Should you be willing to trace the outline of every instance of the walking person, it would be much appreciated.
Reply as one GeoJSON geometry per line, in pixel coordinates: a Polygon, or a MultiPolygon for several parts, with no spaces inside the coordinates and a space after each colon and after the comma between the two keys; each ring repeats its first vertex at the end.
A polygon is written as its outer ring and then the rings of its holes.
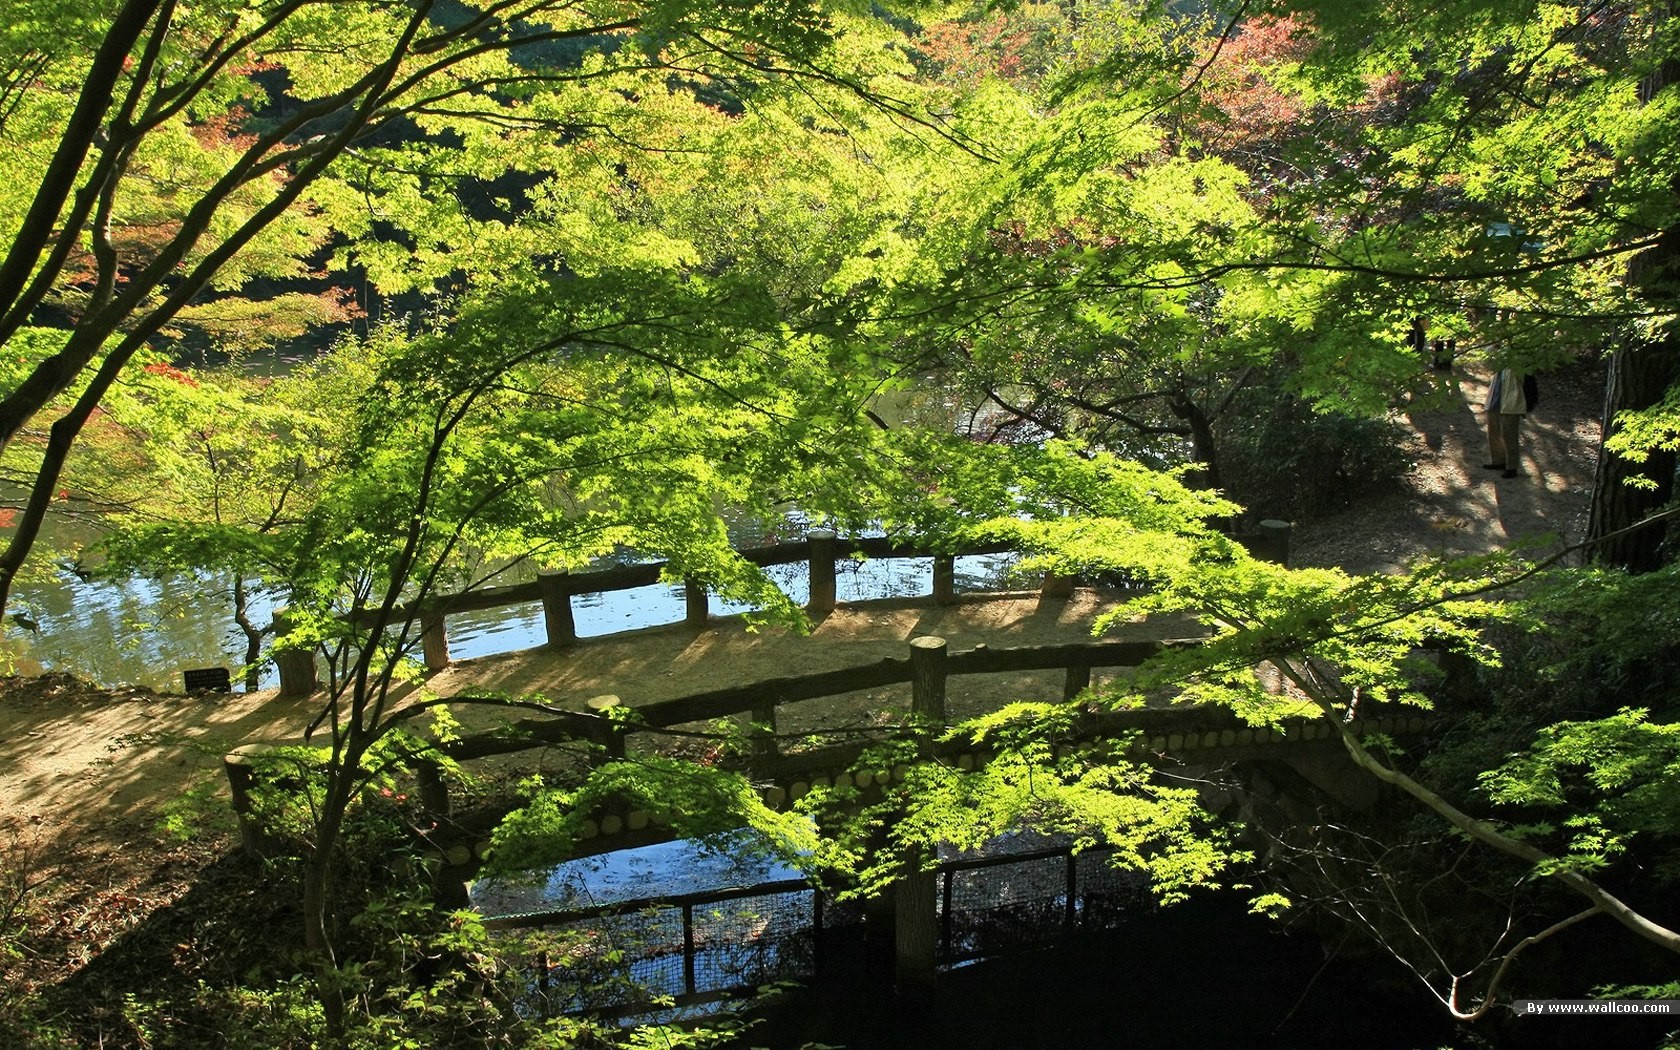
{"type": "Polygon", "coordinates": [[[1523,417],[1531,408],[1525,377],[1514,369],[1506,368],[1498,371],[1490,385],[1484,406],[1490,455],[1486,469],[1499,470],[1503,478],[1518,477],[1520,460],[1520,430],[1523,417]]]}

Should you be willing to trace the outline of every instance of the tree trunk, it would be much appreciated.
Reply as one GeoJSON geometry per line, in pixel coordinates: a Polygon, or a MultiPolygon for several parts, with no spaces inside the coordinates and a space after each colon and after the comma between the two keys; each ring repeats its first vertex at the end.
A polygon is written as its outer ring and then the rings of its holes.
{"type": "MultiPolygon", "coordinates": [[[[380,99],[400,71],[416,34],[426,24],[431,4],[416,6],[403,33],[393,42],[390,57],[337,94],[305,108],[284,123],[268,130],[187,211],[176,234],[126,285],[121,294],[81,319],[61,350],[0,398],[0,455],[19,432],[103,354],[103,360],[73,409],[53,425],[44,464],[34,480],[35,489],[0,560],[0,613],[4,610],[13,583],[32,547],[53,490],[67,452],[94,407],[115,382],[132,356],[218,275],[227,262],[284,213],[374,119],[380,99]],[[268,177],[288,159],[292,172],[275,194],[220,241],[192,258],[223,204],[250,182],[268,177]],[[342,126],[286,152],[275,153],[290,134],[297,138],[316,121],[342,115],[342,126]],[[124,333],[115,348],[104,350],[107,336],[124,333]],[[152,300],[166,281],[171,283],[158,302],[152,300]]],[[[16,325],[34,305],[8,289],[33,269],[40,253],[34,246],[14,246],[0,265],[0,305],[9,311],[0,321],[16,325]]],[[[121,64],[124,41],[141,33],[159,5],[155,0],[131,0],[122,11],[121,35],[114,28],[99,56],[101,63],[114,56],[121,64]]],[[[72,122],[65,136],[93,135],[111,104],[103,88],[87,93],[82,102],[100,112],[72,122]]],[[[30,221],[52,220],[62,208],[62,196],[55,191],[37,199],[30,221]]],[[[73,159],[83,147],[70,142],[63,156],[73,159]]],[[[60,231],[47,239],[73,237],[74,231],[60,231]]]]}
{"type": "MultiPolygon", "coordinates": [[[[1608,451],[1601,444],[1589,515],[1588,541],[1597,540],[1628,528],[1672,499],[1676,460],[1673,452],[1652,452],[1644,463],[1635,464],[1608,451]],[[1655,488],[1634,487],[1627,482],[1633,478],[1644,478],[1655,484],[1655,488]]],[[[1618,351],[1613,355],[1607,380],[1602,434],[1606,440],[1618,432],[1617,412],[1647,408],[1660,400],[1676,376],[1674,364],[1677,349],[1672,338],[1662,344],[1618,351]]],[[[1638,574],[1661,567],[1660,547],[1667,529],[1660,524],[1614,536],[1592,548],[1593,557],[1605,564],[1638,574]]]]}
{"type": "Polygon", "coordinates": [[[249,620],[249,596],[243,577],[243,571],[236,570],[234,584],[234,619],[246,639],[245,664],[245,689],[248,694],[260,690],[260,667],[258,663],[261,653],[261,645],[264,632],[249,620]]]}
{"type": "MultiPolygon", "coordinates": [[[[40,260],[54,242],[61,240],[59,219],[85,161],[111,111],[119,81],[130,62],[132,49],[146,34],[162,0],[129,0],[113,17],[85,79],[78,100],[19,229],[11,236],[11,245],[0,264],[0,314],[6,319],[0,333],[0,342],[25,321],[34,303],[20,300],[40,260]]],[[[158,25],[154,31],[160,33],[166,28],[158,25]]]]}
{"type": "Polygon", "coordinates": [[[1174,415],[1184,421],[1190,431],[1192,460],[1206,468],[1198,475],[1189,482],[1197,488],[1217,489],[1222,485],[1218,467],[1216,443],[1210,415],[1190,397],[1174,395],[1168,404],[1174,415]]]}
{"type": "Polygon", "coordinates": [[[347,787],[341,766],[335,761],[335,768],[329,771],[325,795],[316,825],[316,842],[304,870],[303,902],[305,945],[316,972],[316,991],[322,1007],[329,1046],[343,1046],[346,1008],[343,983],[333,947],[331,924],[335,856],[340,835],[342,817],[349,805],[351,789],[347,787]]]}
{"type": "MultiPolygon", "coordinates": [[[[1589,515],[1587,540],[1603,540],[1591,553],[1601,562],[1634,573],[1652,571],[1662,564],[1661,548],[1667,529],[1661,524],[1605,539],[1634,525],[1672,498],[1676,458],[1673,452],[1654,451],[1639,465],[1608,453],[1601,444],[1589,515]],[[1645,478],[1656,487],[1633,488],[1626,483],[1631,478],[1645,478]]],[[[1646,409],[1659,402],[1680,375],[1680,335],[1670,326],[1665,339],[1628,346],[1614,353],[1607,379],[1602,435],[1607,440],[1618,432],[1617,414],[1621,411],[1646,409]]],[[[1649,308],[1654,310],[1675,309],[1676,280],[1680,278],[1680,228],[1670,227],[1663,232],[1656,246],[1635,257],[1629,265],[1629,284],[1642,292],[1649,308]]],[[[1680,58],[1670,54],[1641,86],[1641,98],[1648,102],[1662,88],[1680,81],[1680,58]]],[[[1680,174],[1670,180],[1670,198],[1680,202],[1680,174]]],[[[1665,14],[1672,21],[1680,6],[1670,2],[1665,14]]]]}

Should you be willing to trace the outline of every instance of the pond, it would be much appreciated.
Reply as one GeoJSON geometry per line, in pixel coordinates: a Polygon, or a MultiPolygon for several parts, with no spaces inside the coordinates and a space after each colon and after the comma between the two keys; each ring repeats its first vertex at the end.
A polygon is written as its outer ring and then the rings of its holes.
{"type": "MultiPolygon", "coordinates": [[[[51,580],[18,587],[11,609],[27,618],[34,629],[22,627],[11,617],[5,625],[4,654],[20,672],[66,671],[106,685],[139,684],[158,690],[180,690],[184,668],[224,666],[239,680],[245,642],[232,621],[231,582],[209,578],[178,577],[163,581],[84,580],[66,569],[51,580]]],[[[655,585],[627,590],[577,595],[572,601],[578,636],[588,638],[683,621],[687,603],[681,585],[655,585]]],[[[446,619],[451,656],[460,660],[540,646],[547,640],[540,604],[528,604],[451,615],[446,619]]],[[[837,578],[837,598],[845,601],[929,594],[932,586],[932,559],[843,561],[837,578]]],[[[998,589],[1006,578],[1014,559],[1002,555],[957,558],[958,591],[998,589]]],[[[804,604],[810,595],[807,564],[773,566],[768,574],[796,603],[804,604]]],[[[272,617],[273,601],[261,596],[253,601],[252,622],[266,625],[272,617]]],[[[749,611],[747,605],[713,601],[713,616],[749,611]]],[[[262,687],[279,684],[272,664],[264,662],[262,687]]]]}
{"type": "MultiPolygon", "coordinates": [[[[232,620],[231,580],[191,576],[123,582],[83,578],[67,566],[16,586],[0,636],[0,672],[65,671],[105,685],[136,684],[159,690],[180,690],[185,668],[227,667],[238,684],[246,643],[232,620]]],[[[679,586],[650,586],[632,590],[578,595],[572,600],[578,637],[592,637],[682,621],[686,610],[684,591],[679,586]]],[[[533,603],[449,616],[447,626],[451,657],[465,659],[539,646],[546,640],[541,607],[533,603]]],[[[929,594],[931,590],[931,559],[842,562],[837,597],[842,601],[929,594]]],[[[979,415],[947,391],[931,385],[880,396],[873,409],[891,424],[937,425],[963,431],[982,425],[979,415]]],[[[1003,555],[957,559],[958,590],[998,590],[1013,561],[1003,555]]],[[[86,526],[50,521],[43,531],[41,549],[71,549],[97,541],[99,534],[86,526]]],[[[769,575],[798,604],[809,596],[808,568],[802,564],[770,568],[769,575]]],[[[731,541],[740,548],[769,542],[762,523],[728,519],[731,541]]],[[[299,360],[299,353],[252,357],[243,367],[260,372],[283,371],[299,360]]],[[[252,601],[251,621],[265,626],[272,618],[274,600],[260,595],[252,601]]],[[[792,511],[779,531],[800,536],[808,522],[792,511]]],[[[747,606],[712,601],[713,616],[749,611],[747,606]]],[[[263,689],[279,684],[273,665],[265,661],[260,674],[263,689]]],[[[626,562],[607,559],[598,568],[626,562]]]]}
{"type": "Polygon", "coordinates": [[[1315,936],[1248,913],[1240,894],[1208,895],[1169,909],[1155,905],[1144,876],[1113,867],[1105,851],[1049,856],[1049,838],[1009,835],[973,855],[941,851],[942,878],[967,877],[962,887],[947,887],[936,898],[942,928],[941,967],[932,998],[902,999],[893,990],[893,935],[855,905],[817,904],[791,868],[748,852],[718,851],[679,842],[568,862],[530,883],[478,883],[472,902],[488,915],[583,910],[589,917],[546,927],[529,1009],[546,1013],[626,1010],[625,1021],[648,1017],[633,1005],[654,994],[690,1003],[687,1016],[707,1014],[723,990],[791,980],[794,984],[760,1013],[750,1045],[774,1047],[821,1045],[918,1050],[928,1047],[1161,1047],[1415,1048],[1448,1046],[1455,1033],[1445,1014],[1391,959],[1370,954],[1340,958],[1315,936]],[[963,953],[953,931],[965,931],[986,949],[963,953]]]}

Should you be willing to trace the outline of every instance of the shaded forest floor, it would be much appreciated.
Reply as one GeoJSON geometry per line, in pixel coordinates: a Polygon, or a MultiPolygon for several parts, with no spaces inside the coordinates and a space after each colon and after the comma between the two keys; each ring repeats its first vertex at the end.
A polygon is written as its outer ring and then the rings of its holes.
{"type": "Polygon", "coordinates": [[[1415,465],[1400,484],[1358,494],[1344,510],[1300,524],[1295,532],[1294,564],[1336,566],[1358,572],[1395,572],[1417,557],[1456,557],[1524,545],[1546,553],[1584,538],[1596,465],[1603,394],[1603,373],[1598,368],[1580,367],[1545,375],[1541,380],[1541,405],[1522,423],[1522,475],[1508,480],[1485,466],[1489,450],[1480,406],[1486,394],[1486,376],[1476,373],[1458,375],[1458,397],[1444,407],[1404,414],[1406,450],[1415,465]]]}

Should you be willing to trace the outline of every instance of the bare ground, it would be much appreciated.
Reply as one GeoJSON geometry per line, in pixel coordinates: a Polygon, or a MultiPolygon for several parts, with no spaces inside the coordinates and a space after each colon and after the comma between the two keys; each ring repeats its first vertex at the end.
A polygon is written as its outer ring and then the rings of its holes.
{"type": "Polygon", "coordinates": [[[1363,494],[1345,511],[1301,525],[1296,532],[1293,562],[1302,565],[1333,565],[1360,572],[1394,572],[1420,556],[1450,557],[1488,552],[1518,544],[1535,544],[1534,550],[1547,551],[1580,541],[1585,533],[1599,438],[1603,380],[1600,370],[1581,367],[1541,377],[1541,406],[1525,420],[1522,430],[1522,475],[1510,480],[1482,467],[1489,454],[1480,406],[1486,393],[1487,377],[1478,373],[1458,376],[1459,395],[1450,405],[1430,411],[1415,411],[1402,417],[1409,426],[1408,449],[1416,464],[1404,483],[1381,492],[1363,494]]]}
{"type": "MultiPolygon", "coordinates": [[[[1112,601],[1083,588],[1069,600],[1040,600],[1035,594],[938,608],[891,602],[843,607],[816,624],[807,637],[782,629],[747,630],[739,619],[716,620],[702,631],[677,625],[612,636],[558,651],[533,650],[457,662],[427,683],[440,695],[541,694],[557,706],[581,710],[589,698],[612,692],[631,705],[776,677],[842,668],[906,655],[911,637],[943,636],[954,651],[985,643],[997,647],[1051,643],[1088,634],[1092,621],[1112,601]]],[[[240,742],[295,742],[319,709],[319,700],[278,698],[273,691],[210,698],[157,694],[141,689],[99,690],[64,675],[0,680],[0,790],[9,820],[29,825],[45,840],[143,830],[156,821],[161,805],[180,796],[193,779],[217,771],[221,755],[240,742]]],[[[1030,696],[1060,687],[1060,680],[1024,675],[985,682],[986,691],[1030,696]]],[[[899,703],[889,689],[853,696],[860,709],[899,703]]],[[[507,716],[491,708],[459,708],[462,720],[482,725],[507,716]]],[[[1165,626],[1136,625],[1137,637],[1185,633],[1165,626]]]]}

